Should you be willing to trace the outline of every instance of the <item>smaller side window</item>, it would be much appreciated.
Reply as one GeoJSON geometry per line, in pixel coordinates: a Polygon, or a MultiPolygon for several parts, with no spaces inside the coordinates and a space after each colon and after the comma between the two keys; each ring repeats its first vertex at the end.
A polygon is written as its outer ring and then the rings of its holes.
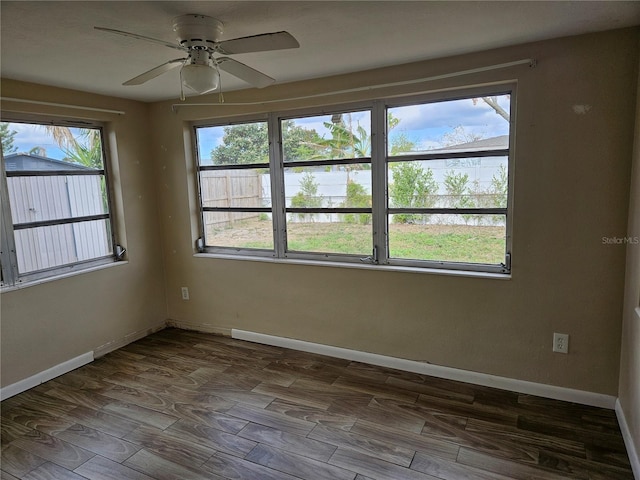
{"type": "Polygon", "coordinates": [[[76,269],[97,262],[112,261],[116,258],[102,130],[99,126],[77,126],[14,122],[3,122],[1,127],[3,159],[2,172],[2,208],[3,222],[2,277],[4,285],[60,274],[72,268],[76,269]]]}

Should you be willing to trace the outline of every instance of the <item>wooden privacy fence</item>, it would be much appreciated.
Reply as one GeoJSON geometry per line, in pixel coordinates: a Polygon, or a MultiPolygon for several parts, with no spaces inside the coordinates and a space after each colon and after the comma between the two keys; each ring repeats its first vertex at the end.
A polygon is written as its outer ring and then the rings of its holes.
{"type": "MultiPolygon", "coordinates": [[[[260,174],[253,170],[226,170],[224,171],[201,171],[201,190],[203,207],[263,207],[263,195],[260,174]]],[[[232,225],[237,221],[253,218],[258,218],[260,214],[255,212],[206,212],[204,216],[205,226],[208,232],[212,229],[224,228],[232,225]]]]}

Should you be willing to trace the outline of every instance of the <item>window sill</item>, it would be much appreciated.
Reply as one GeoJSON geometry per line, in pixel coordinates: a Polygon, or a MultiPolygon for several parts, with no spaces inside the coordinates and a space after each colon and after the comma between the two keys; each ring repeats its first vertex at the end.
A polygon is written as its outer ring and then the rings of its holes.
{"type": "Polygon", "coordinates": [[[75,276],[93,272],[127,264],[130,263],[127,261],[114,261],[77,270],[50,276],[51,277],[46,277],[35,280],[21,282],[15,285],[9,285],[0,287],[0,293],[6,293],[55,281],[75,276]]]}
{"type": "Polygon", "coordinates": [[[464,270],[443,269],[414,267],[391,265],[383,265],[363,264],[344,262],[328,262],[311,260],[295,259],[288,259],[243,255],[228,255],[216,253],[196,253],[193,257],[239,261],[250,261],[294,265],[301,265],[340,268],[346,268],[381,271],[451,276],[503,280],[511,280],[511,274],[507,274],[464,270]]]}

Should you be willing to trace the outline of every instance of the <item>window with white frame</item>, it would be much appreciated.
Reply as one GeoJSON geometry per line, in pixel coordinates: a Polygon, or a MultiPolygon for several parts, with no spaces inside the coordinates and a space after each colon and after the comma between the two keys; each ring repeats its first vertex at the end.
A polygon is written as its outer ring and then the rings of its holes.
{"type": "Polygon", "coordinates": [[[197,149],[202,219],[201,252],[266,256],[287,259],[509,273],[510,263],[513,143],[514,87],[504,86],[401,99],[379,100],[359,105],[274,113],[244,122],[211,125],[205,122],[194,125],[197,149]]]}
{"type": "Polygon", "coordinates": [[[82,122],[39,123],[16,121],[5,121],[0,124],[0,133],[2,137],[2,244],[1,255],[2,285],[7,286],[86,268],[115,260],[116,254],[110,209],[110,199],[103,138],[101,126],[82,122]]]}

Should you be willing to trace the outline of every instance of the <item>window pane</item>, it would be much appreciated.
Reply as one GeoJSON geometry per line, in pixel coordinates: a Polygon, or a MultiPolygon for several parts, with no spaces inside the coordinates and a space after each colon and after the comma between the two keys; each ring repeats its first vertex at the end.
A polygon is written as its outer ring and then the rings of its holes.
{"type": "Polygon", "coordinates": [[[108,190],[104,173],[104,161],[101,129],[97,128],[79,128],[67,126],[12,122],[3,124],[3,150],[7,179],[7,190],[14,229],[18,270],[21,275],[113,255],[113,238],[109,219],[40,226],[32,228],[17,228],[27,223],[75,219],[80,217],[109,214],[108,190]]]}
{"type": "Polygon", "coordinates": [[[210,246],[265,249],[273,250],[273,240],[272,215],[268,213],[248,212],[204,212],[205,234],[205,245],[210,246]]]}
{"type": "Polygon", "coordinates": [[[430,208],[435,207],[438,202],[438,195],[439,187],[432,169],[429,167],[423,167],[424,162],[398,162],[390,165],[388,175],[389,206],[397,208],[430,208]]]}
{"type": "Polygon", "coordinates": [[[200,171],[200,176],[202,199],[202,207],[271,207],[271,190],[269,169],[233,169],[231,170],[200,171]]]}
{"type": "Polygon", "coordinates": [[[84,171],[94,169],[103,169],[104,165],[100,130],[95,128],[82,128],[10,122],[6,124],[7,133],[3,139],[3,152],[5,160],[5,167],[7,171],[42,171],[61,170],[84,171]]]}
{"type": "Polygon", "coordinates": [[[499,95],[388,108],[388,129],[389,133],[388,156],[422,153],[443,153],[471,151],[483,151],[508,148],[510,104],[510,95],[499,95]]]}
{"type": "Polygon", "coordinates": [[[352,165],[336,165],[321,167],[288,167],[284,169],[284,175],[286,206],[293,208],[341,208],[350,207],[371,208],[371,172],[369,164],[354,164],[352,165]]]}
{"type": "Polygon", "coordinates": [[[330,114],[286,120],[281,121],[283,148],[283,158],[285,162],[369,157],[371,149],[371,123],[369,111],[330,114]]]}
{"type": "Polygon", "coordinates": [[[39,176],[7,177],[7,183],[13,223],[17,224],[103,214],[108,213],[106,188],[103,175],[57,176],[39,176]]]}
{"type": "Polygon", "coordinates": [[[493,264],[499,264],[505,261],[506,224],[504,215],[440,215],[395,214],[390,216],[389,233],[389,258],[460,262],[493,264]]]}
{"type": "Polygon", "coordinates": [[[468,158],[421,161],[391,162],[388,169],[389,193],[389,207],[401,208],[506,208],[508,191],[507,157],[472,157],[468,158]]]}
{"type": "Polygon", "coordinates": [[[269,164],[269,151],[268,130],[266,121],[233,125],[202,127],[196,128],[198,156],[199,165],[231,165],[264,163],[269,164]]]}
{"type": "Polygon", "coordinates": [[[370,214],[324,214],[320,215],[298,214],[289,214],[296,216],[296,220],[287,224],[287,245],[288,251],[328,253],[333,254],[354,254],[366,256],[372,254],[372,230],[370,214]]]}
{"type": "Polygon", "coordinates": [[[25,229],[15,231],[16,250],[19,273],[27,273],[111,255],[112,249],[108,222],[104,219],[94,221],[82,222],[60,225],[54,225],[25,229]]]}

